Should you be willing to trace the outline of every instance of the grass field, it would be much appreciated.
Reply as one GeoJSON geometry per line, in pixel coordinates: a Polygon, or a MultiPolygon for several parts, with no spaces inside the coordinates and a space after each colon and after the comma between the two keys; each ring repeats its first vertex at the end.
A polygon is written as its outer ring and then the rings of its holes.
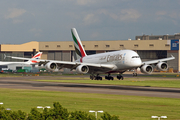
{"type": "MultiPolygon", "coordinates": [[[[133,96],[101,94],[81,93],[68,92],[46,91],[28,90],[14,89],[10,89],[0,88],[0,102],[4,102],[3,106],[6,108],[10,108],[15,111],[19,109],[28,113],[29,113],[31,108],[39,106],[52,106],[53,102],[59,102],[62,106],[66,108],[70,111],[79,110],[88,112],[90,110],[102,110],[107,112],[113,115],[118,115],[121,120],[152,120],[151,117],[153,115],[161,116],[165,115],[169,118],[166,120],[180,120],[180,99],[170,98],[147,97],[139,96],[133,96]]],[[[117,80],[111,81],[105,80],[99,81],[93,80],[89,80],[89,77],[85,76],[77,77],[76,75],[66,76],[56,76],[51,79],[45,80],[38,80],[38,76],[36,81],[55,82],[59,82],[82,83],[101,84],[124,85],[143,86],[166,87],[180,88],[180,80],[173,74],[159,74],[155,76],[157,77],[151,76],[146,76],[130,78],[126,78],[122,81],[117,80]]],[[[98,113],[98,118],[100,118],[101,113],[98,113]]],[[[13,78],[17,75],[12,75],[13,78]]],[[[6,77],[4,74],[2,77],[6,77]]],[[[16,77],[21,76],[20,74],[16,77]]],[[[42,111],[41,109],[38,111],[42,111]]]]}
{"type": "Polygon", "coordinates": [[[69,83],[79,83],[96,84],[101,84],[118,85],[123,85],[140,86],[157,87],[161,87],[176,88],[180,88],[180,79],[174,79],[168,78],[170,79],[156,78],[148,78],[150,77],[144,78],[139,77],[129,78],[125,78],[125,80],[121,81],[123,80],[112,80],[114,81],[105,80],[99,81],[95,80],[91,80],[88,78],[75,78],[71,77],[65,78],[61,77],[63,78],[58,79],[60,78],[54,78],[50,80],[38,80],[38,78],[34,81],[49,82],[59,82],[64,83],[62,82],[69,83]]]}
{"type": "MultiPolygon", "coordinates": [[[[168,120],[175,120],[180,119],[180,104],[179,99],[165,98],[147,97],[133,96],[117,95],[95,94],[80,93],[64,92],[46,91],[28,90],[6,89],[0,89],[0,102],[3,102],[5,108],[10,108],[15,111],[20,109],[28,113],[29,113],[31,108],[38,106],[50,106],[52,107],[53,102],[58,101],[62,106],[66,108],[70,111],[79,110],[88,112],[90,110],[102,110],[108,112],[113,115],[117,115],[119,116],[121,120],[151,120],[150,116],[155,115],[164,115],[168,116],[168,120]]],[[[99,119],[101,113],[98,114],[98,115],[99,119]]]]}

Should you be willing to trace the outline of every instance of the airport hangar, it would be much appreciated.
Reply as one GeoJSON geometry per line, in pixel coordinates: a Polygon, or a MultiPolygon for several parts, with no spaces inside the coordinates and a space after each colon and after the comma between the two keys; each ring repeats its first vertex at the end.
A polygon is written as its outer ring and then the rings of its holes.
{"type": "MultiPolygon", "coordinates": [[[[172,55],[177,59],[170,61],[168,61],[169,68],[173,69],[174,72],[180,72],[180,64],[179,39],[173,40],[165,40],[159,39],[156,37],[154,37],[158,39],[148,40],[140,40],[138,37],[137,40],[123,40],[91,41],[82,41],[83,46],[89,56],[89,54],[101,53],[105,52],[118,50],[129,49],[136,51],[140,56],[143,62],[144,61],[169,57],[172,55]]],[[[41,42],[33,41],[28,43],[20,44],[1,44],[0,47],[0,61],[22,61],[9,58],[4,59],[4,53],[8,56],[13,56],[24,57],[29,58],[37,52],[43,52],[41,59],[59,60],[64,61],[73,61],[75,52],[74,51],[74,45],[73,41],[63,41],[45,42],[41,42]]],[[[26,66],[15,66],[12,68],[18,69],[20,68],[25,69],[26,66]]],[[[10,69],[11,69],[12,66],[0,66],[0,70],[4,67],[10,69]]]]}

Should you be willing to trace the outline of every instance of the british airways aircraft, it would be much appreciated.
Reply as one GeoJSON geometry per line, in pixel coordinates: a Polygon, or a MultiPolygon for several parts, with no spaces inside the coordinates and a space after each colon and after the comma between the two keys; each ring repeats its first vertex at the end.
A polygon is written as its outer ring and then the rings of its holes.
{"type": "Polygon", "coordinates": [[[111,80],[115,79],[109,74],[113,73],[119,73],[119,75],[117,75],[117,79],[123,79],[122,73],[123,73],[128,70],[139,68],[140,68],[141,72],[143,73],[150,74],[154,71],[152,66],[154,63],[158,69],[162,71],[166,71],[168,68],[168,64],[164,61],[168,61],[176,58],[172,56],[168,58],[159,59],[150,61],[142,62],[140,57],[139,56],[135,51],[129,50],[122,50],[110,52],[102,53],[91,55],[87,55],[84,49],[80,39],[77,32],[75,28],[72,28],[71,31],[74,42],[74,44],[76,55],[78,59],[76,61],[72,62],[64,61],[48,60],[44,60],[40,59],[40,64],[44,64],[46,68],[47,69],[52,71],[57,69],[68,68],[72,70],[75,69],[77,73],[85,74],[87,73],[91,74],[89,79],[96,80],[102,80],[102,77],[98,75],[104,73],[108,74],[105,78],[106,79],[111,80]]]}
{"type": "MultiPolygon", "coordinates": [[[[28,60],[28,61],[24,62],[8,62],[0,61],[0,65],[33,65],[38,64],[39,61],[36,61],[36,60],[41,58],[42,52],[38,52],[38,53],[34,55],[31,59],[29,57],[28,60]],[[33,59],[33,60],[32,61],[32,59],[33,59]]],[[[10,57],[16,59],[16,58],[19,59],[26,60],[28,59],[20,58],[22,57],[18,57],[6,56],[5,54],[5,57],[10,57]]]]}

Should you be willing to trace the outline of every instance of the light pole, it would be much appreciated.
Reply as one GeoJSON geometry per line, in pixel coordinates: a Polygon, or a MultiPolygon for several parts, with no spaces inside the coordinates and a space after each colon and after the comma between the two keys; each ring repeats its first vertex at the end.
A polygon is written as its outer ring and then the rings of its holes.
{"type": "Polygon", "coordinates": [[[12,110],[10,108],[6,108],[6,110],[12,110]]]}
{"type": "Polygon", "coordinates": [[[157,116],[151,116],[151,118],[158,118],[158,120],[160,120],[160,118],[167,118],[167,116],[159,116],[161,117],[157,116]]]}
{"type": "Polygon", "coordinates": [[[44,106],[46,107],[41,106],[37,106],[37,108],[43,108],[44,111],[44,108],[52,108],[49,106],[44,106]]]}
{"type": "Polygon", "coordinates": [[[97,112],[102,113],[104,112],[102,111],[97,111],[89,110],[89,112],[95,112],[95,116],[97,120],[97,112]]]}

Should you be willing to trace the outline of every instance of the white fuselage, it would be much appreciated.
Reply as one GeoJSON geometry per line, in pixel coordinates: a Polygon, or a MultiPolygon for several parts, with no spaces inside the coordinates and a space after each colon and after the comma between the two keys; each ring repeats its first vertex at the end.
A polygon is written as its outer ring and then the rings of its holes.
{"type": "Polygon", "coordinates": [[[24,66],[28,67],[32,67],[33,64],[36,68],[36,64],[35,63],[27,62],[6,62],[0,61],[0,65],[2,69],[4,67],[8,69],[15,70],[16,70],[16,67],[26,67],[24,66]],[[6,65],[8,67],[5,67],[6,65]]]}
{"type": "Polygon", "coordinates": [[[135,51],[129,50],[119,50],[121,51],[116,51],[112,52],[102,53],[93,55],[89,55],[82,58],[77,61],[81,62],[86,63],[105,64],[113,64],[117,66],[115,67],[117,67],[115,71],[118,71],[131,69],[139,67],[142,65],[142,62],[139,56],[135,51]]]}

